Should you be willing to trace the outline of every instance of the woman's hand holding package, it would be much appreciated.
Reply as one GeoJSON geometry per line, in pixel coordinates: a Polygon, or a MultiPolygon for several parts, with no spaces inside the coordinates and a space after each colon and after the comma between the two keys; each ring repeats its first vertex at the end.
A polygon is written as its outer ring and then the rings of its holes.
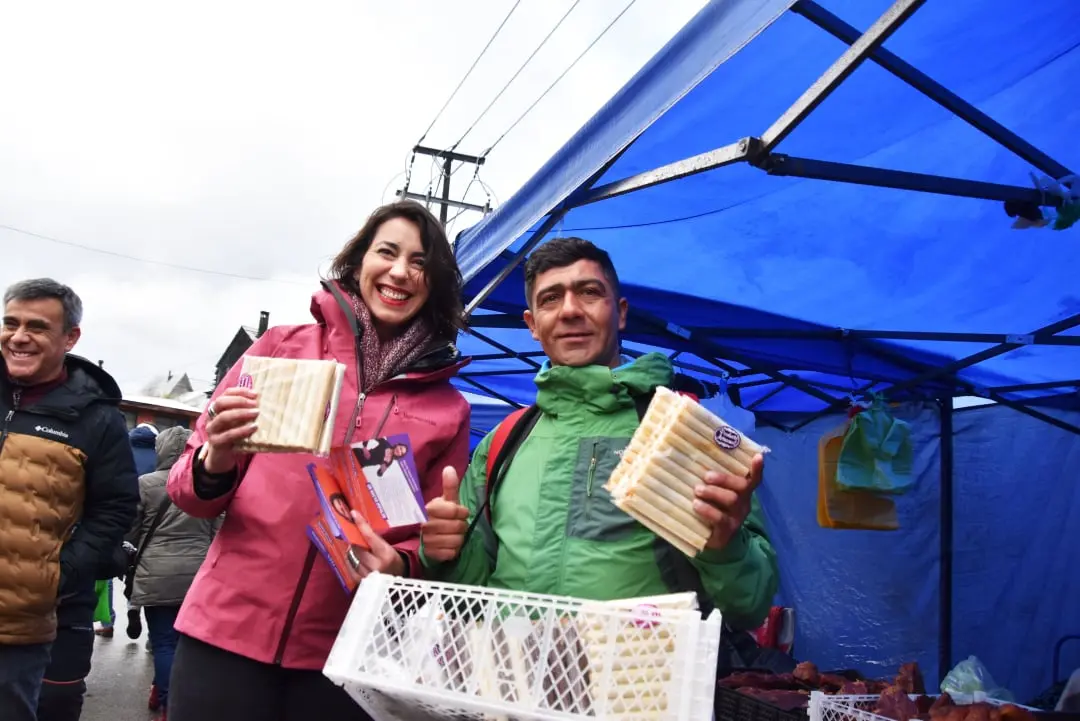
{"type": "Polygon", "coordinates": [[[374,572],[398,576],[404,576],[406,571],[405,562],[401,554],[391,545],[374,531],[360,512],[352,510],[352,516],[364,538],[370,546],[370,551],[353,545],[353,553],[359,564],[357,571],[361,579],[374,572]]]}
{"type": "Polygon", "coordinates": [[[759,454],[752,458],[750,473],[745,478],[722,472],[709,472],[695,490],[694,510],[711,526],[712,531],[705,548],[722,550],[738,532],[751,510],[752,494],[762,481],[764,461],[763,456],[759,454]]]}
{"type": "Polygon", "coordinates": [[[230,388],[225,391],[209,405],[208,410],[209,419],[206,428],[206,455],[203,461],[203,466],[207,472],[212,474],[227,473],[235,468],[237,464],[236,444],[254,434],[257,428],[256,421],[258,414],[258,396],[254,391],[244,388],[230,388]]]}
{"type": "Polygon", "coordinates": [[[429,520],[422,526],[421,537],[424,554],[432,560],[443,562],[451,561],[457,557],[464,542],[464,537],[468,527],[469,510],[459,503],[460,481],[455,468],[447,466],[443,472],[443,495],[429,502],[426,508],[429,520]]]}

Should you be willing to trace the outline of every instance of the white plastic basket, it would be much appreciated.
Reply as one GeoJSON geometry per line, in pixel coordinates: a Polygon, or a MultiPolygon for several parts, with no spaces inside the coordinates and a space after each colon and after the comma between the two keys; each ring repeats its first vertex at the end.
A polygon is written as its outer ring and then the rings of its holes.
{"type": "MultiPolygon", "coordinates": [[[[827,695],[819,691],[812,691],[809,705],[808,721],[894,721],[872,712],[880,698],[876,695],[827,695]]],[[[957,705],[965,705],[980,701],[985,701],[996,706],[1001,706],[1007,703],[981,695],[975,696],[963,696],[958,694],[951,696],[957,705]]]]}
{"type": "Polygon", "coordinates": [[[668,721],[710,721],[712,711],[721,617],[715,610],[706,621],[695,608],[670,608],[663,600],[645,599],[607,603],[407,579],[373,573],[361,583],[323,672],[346,690],[378,721],[412,721],[420,719],[524,719],[555,720],[594,719],[668,721]]]}

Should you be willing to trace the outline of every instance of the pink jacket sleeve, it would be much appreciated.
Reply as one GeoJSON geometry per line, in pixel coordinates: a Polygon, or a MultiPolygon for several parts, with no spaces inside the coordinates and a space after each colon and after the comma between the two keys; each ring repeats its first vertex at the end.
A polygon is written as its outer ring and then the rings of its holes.
{"type": "MultiPolygon", "coordinates": [[[[226,510],[246,470],[250,457],[241,457],[238,463],[236,484],[227,493],[212,499],[204,499],[195,492],[193,474],[193,462],[198,449],[206,442],[206,427],[208,420],[205,410],[197,421],[184,453],[171,469],[167,484],[167,490],[172,501],[187,514],[197,518],[214,519],[226,510]]],[[[277,343],[277,329],[270,329],[252,345],[244,355],[272,355],[277,343]]],[[[206,408],[226,390],[237,385],[242,367],[242,358],[228,372],[216,388],[206,408]]]]}
{"type": "MultiPolygon", "coordinates": [[[[426,503],[442,494],[442,473],[445,466],[453,466],[458,473],[459,477],[463,477],[469,461],[469,441],[471,412],[467,401],[461,395],[457,394],[460,404],[456,411],[458,419],[458,430],[446,449],[438,456],[433,461],[422,479],[422,493],[426,503]]],[[[422,577],[423,569],[419,556],[420,537],[418,531],[409,538],[393,544],[396,549],[405,555],[408,560],[407,576],[422,577]]]]}

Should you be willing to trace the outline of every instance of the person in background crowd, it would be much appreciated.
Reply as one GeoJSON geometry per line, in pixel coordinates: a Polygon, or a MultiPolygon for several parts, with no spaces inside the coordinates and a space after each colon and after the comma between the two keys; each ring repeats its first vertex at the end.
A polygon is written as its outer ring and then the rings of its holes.
{"type": "MultiPolygon", "coordinates": [[[[305,454],[240,453],[234,444],[254,433],[259,411],[259,397],[239,384],[242,366],[238,362],[218,386],[183,455],[171,471],[167,489],[176,505],[193,516],[212,519],[225,512],[225,520],[182,606],[176,625],[179,635],[167,707],[170,721],[348,721],[368,718],[359,705],[321,673],[350,603],[334,572],[305,534],[320,505],[306,467],[314,458],[305,454]]],[[[312,299],[313,324],[268,329],[247,352],[253,356],[329,359],[347,365],[335,426],[334,446],[369,440],[381,425],[385,436],[408,434],[425,502],[439,496],[445,467],[463,471],[469,456],[469,405],[449,381],[462,363],[454,342],[462,323],[461,276],[440,222],[420,204],[404,200],[377,209],[331,264],[330,277],[312,299]]],[[[415,531],[396,530],[380,538],[365,523],[358,523],[372,550],[355,549],[362,571],[414,576],[422,571],[417,555],[419,539],[415,531]]]]}
{"type": "Polygon", "coordinates": [[[778,567],[754,490],[761,481],[764,460],[755,457],[748,479],[715,472],[705,474],[696,489],[695,511],[713,529],[704,551],[691,560],[615,506],[604,486],[640,421],[635,398],[647,397],[659,386],[671,386],[674,374],[670,359],[655,352],[631,360],[621,354],[619,334],[625,327],[628,308],[608,253],[579,238],[558,238],[539,247],[526,262],[526,324],[549,358],[535,378],[540,418],[502,474],[502,482],[466,544],[466,521],[477,514],[484,497],[491,432],[479,444],[459,491],[457,477],[444,478],[444,496],[427,504],[430,520],[422,529],[422,557],[432,576],[459,583],[600,600],[639,597],[678,591],[694,591],[723,612],[725,621],[740,629],[754,629],[764,621],[778,587],[778,567]]]}
{"type": "Polygon", "coordinates": [[[166,504],[168,497],[166,487],[169,471],[180,457],[192,432],[179,426],[163,430],[156,438],[157,467],[155,471],[140,477],[140,501],[132,536],[137,539],[136,545],[142,549],[135,575],[130,603],[144,610],[151,639],[154,664],[154,678],[148,705],[152,712],[167,708],[169,692],[169,682],[178,635],[174,627],[182,602],[208,550],[221,519],[210,520],[192,517],[170,503],[166,504]]]}
{"type": "MultiPolygon", "coordinates": [[[[129,441],[131,445],[136,466],[136,471],[139,477],[154,471],[157,466],[158,458],[155,448],[159,431],[154,425],[147,423],[139,423],[129,434],[129,441]]],[[[128,603],[126,635],[133,640],[138,639],[142,632],[141,610],[137,605],[128,603]]],[[[112,582],[110,578],[108,588],[109,610],[111,618],[115,621],[115,614],[112,609],[112,582]]],[[[112,625],[110,622],[108,632],[98,631],[99,635],[112,636],[112,625]]],[[[146,646],[149,651],[150,645],[149,638],[146,646]]]]}
{"type": "MultiPolygon", "coordinates": [[[[71,289],[49,278],[19,282],[6,289],[0,341],[0,516],[5,520],[0,526],[0,704],[0,719],[7,721],[35,721],[43,676],[50,661],[50,647],[57,638],[57,605],[85,593],[93,609],[93,586],[103,558],[109,558],[133,520],[138,499],[136,474],[124,419],[117,406],[122,394],[111,376],[92,362],[69,354],[81,336],[82,302],[71,289]]],[[[92,644],[93,632],[84,632],[92,644]]]]}

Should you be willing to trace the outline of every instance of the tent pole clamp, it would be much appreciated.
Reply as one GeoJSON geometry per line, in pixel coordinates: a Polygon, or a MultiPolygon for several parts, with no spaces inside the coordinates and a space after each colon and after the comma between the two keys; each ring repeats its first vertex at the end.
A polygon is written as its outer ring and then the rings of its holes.
{"type": "Polygon", "coordinates": [[[1020,345],[1031,345],[1035,343],[1035,338],[1034,334],[1011,334],[1006,336],[1005,342],[1009,344],[1020,345]]]}
{"type": "Polygon", "coordinates": [[[690,340],[692,336],[691,330],[670,322],[666,324],[665,329],[670,333],[686,340],[690,340]]]}

